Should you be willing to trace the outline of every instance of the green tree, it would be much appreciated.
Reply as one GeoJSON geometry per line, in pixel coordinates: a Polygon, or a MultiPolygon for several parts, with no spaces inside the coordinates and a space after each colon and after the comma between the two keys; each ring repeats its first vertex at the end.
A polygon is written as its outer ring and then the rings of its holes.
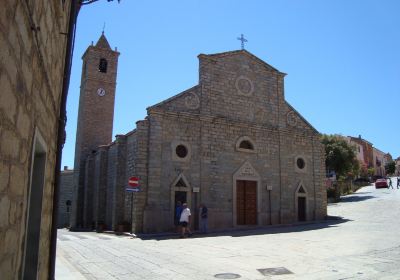
{"type": "Polygon", "coordinates": [[[359,161],[356,157],[354,157],[352,165],[352,175],[353,175],[352,177],[354,178],[359,176],[361,172],[361,165],[359,161]]]}
{"type": "Polygon", "coordinates": [[[394,161],[392,161],[388,162],[385,166],[386,175],[387,174],[394,174],[396,169],[396,166],[394,161]]]}
{"type": "Polygon", "coordinates": [[[341,136],[333,135],[322,135],[322,142],[325,147],[326,165],[327,171],[335,171],[337,177],[347,177],[350,175],[357,175],[359,171],[360,167],[357,159],[356,158],[356,154],[355,147],[351,145],[345,140],[341,136]]]}
{"type": "Polygon", "coordinates": [[[375,173],[375,169],[371,167],[372,168],[368,168],[368,174],[369,176],[373,176],[375,173]]]}

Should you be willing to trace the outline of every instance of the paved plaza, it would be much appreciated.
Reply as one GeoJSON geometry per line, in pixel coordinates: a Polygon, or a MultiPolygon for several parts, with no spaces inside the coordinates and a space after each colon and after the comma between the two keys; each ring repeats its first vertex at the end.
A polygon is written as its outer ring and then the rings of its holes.
{"type": "Polygon", "coordinates": [[[196,235],[192,238],[180,239],[175,236],[145,236],[141,238],[135,238],[104,233],[59,231],[58,236],[56,279],[130,279],[161,280],[172,279],[176,280],[193,279],[400,279],[400,190],[396,189],[396,179],[393,177],[394,189],[376,189],[372,186],[364,187],[354,194],[343,197],[341,203],[329,204],[328,213],[331,218],[325,222],[299,225],[274,227],[253,230],[224,232],[205,235],[196,235]]]}

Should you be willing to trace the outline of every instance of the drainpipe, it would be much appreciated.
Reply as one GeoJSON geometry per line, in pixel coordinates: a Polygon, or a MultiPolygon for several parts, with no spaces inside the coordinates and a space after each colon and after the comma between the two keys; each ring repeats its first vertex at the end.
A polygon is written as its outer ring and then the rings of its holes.
{"type": "MultiPolygon", "coordinates": [[[[278,131],[278,155],[279,183],[279,224],[282,224],[282,180],[281,151],[281,135],[280,130],[281,132],[280,123],[280,102],[281,100],[279,94],[279,79],[280,77],[278,75],[277,82],[277,99],[278,105],[277,103],[278,119],[278,123],[277,127],[278,131]]],[[[284,89],[282,87],[282,93],[284,89]]],[[[283,80],[282,83],[283,85],[283,80]]]]}
{"type": "Polygon", "coordinates": [[[70,11],[67,37],[66,54],[65,52],[64,68],[63,81],[59,116],[58,121],[58,129],[57,148],[56,161],[54,175],[55,180],[54,181],[53,204],[51,232],[50,245],[49,264],[48,273],[51,280],[55,279],[55,272],[57,237],[58,204],[59,202],[59,185],[61,165],[62,151],[65,141],[66,108],[66,104],[69,85],[73,53],[76,27],[76,21],[79,8],[78,0],[71,0],[70,7],[70,11]]]}

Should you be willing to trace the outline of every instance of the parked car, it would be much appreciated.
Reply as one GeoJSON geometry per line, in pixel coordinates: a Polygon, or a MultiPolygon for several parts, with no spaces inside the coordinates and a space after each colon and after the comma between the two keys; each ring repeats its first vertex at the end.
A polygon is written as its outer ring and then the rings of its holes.
{"type": "Polygon", "coordinates": [[[382,178],[383,179],[377,179],[375,182],[375,187],[378,188],[388,188],[387,180],[382,178]]]}

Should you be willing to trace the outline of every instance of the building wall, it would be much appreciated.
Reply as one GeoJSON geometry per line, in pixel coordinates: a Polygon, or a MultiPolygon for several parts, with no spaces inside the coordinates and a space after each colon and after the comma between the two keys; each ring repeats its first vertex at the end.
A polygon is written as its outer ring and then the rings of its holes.
{"type": "MultiPolygon", "coordinates": [[[[137,122],[136,129],[125,135],[117,135],[115,141],[104,149],[107,165],[106,171],[94,173],[96,178],[100,173],[107,174],[106,208],[105,219],[108,228],[115,230],[117,225],[131,220],[133,232],[155,232],[168,231],[174,229],[175,192],[186,193],[186,201],[192,210],[195,221],[192,226],[196,227],[197,208],[201,202],[206,204],[209,210],[209,224],[210,230],[237,227],[237,180],[256,181],[257,195],[256,201],[257,225],[264,225],[296,222],[298,218],[298,197],[306,197],[306,220],[323,219],[326,215],[326,203],[324,151],[319,134],[299,113],[284,100],[283,74],[245,51],[219,56],[200,56],[200,84],[149,108],[147,119],[137,122]],[[140,191],[132,195],[124,190],[131,176],[139,177],[140,191]],[[239,146],[242,140],[251,141],[253,149],[244,149],[239,146]],[[181,144],[188,150],[184,157],[180,157],[176,151],[181,144]],[[299,168],[296,162],[301,158],[305,167],[299,168]]],[[[100,150],[94,156],[99,161],[100,150]]]]}
{"type": "Polygon", "coordinates": [[[1,88],[0,101],[0,225],[0,274],[2,279],[22,278],[25,248],[33,248],[31,242],[26,242],[27,222],[36,210],[41,218],[35,225],[40,228],[38,248],[32,249],[38,262],[38,279],[46,279],[49,272],[49,254],[52,217],[55,161],[56,162],[58,123],[62,90],[64,65],[67,38],[64,34],[68,29],[70,1],[35,1],[5,0],[1,2],[0,17],[0,84],[1,88]],[[40,199],[29,204],[30,199],[35,191],[40,199]],[[43,193],[39,190],[43,186],[43,193]]]}
{"type": "Polygon", "coordinates": [[[367,163],[365,163],[364,152],[363,145],[360,144],[354,141],[352,141],[352,137],[345,137],[344,139],[350,144],[355,146],[356,150],[356,157],[358,161],[367,165],[367,163]]]}
{"type": "Polygon", "coordinates": [[[385,168],[386,161],[385,158],[386,154],[383,152],[375,148],[373,148],[373,159],[374,175],[384,176],[386,175],[385,168]]]}
{"type": "Polygon", "coordinates": [[[60,175],[60,190],[58,210],[58,228],[62,228],[69,227],[70,224],[71,206],[73,196],[74,170],[69,170],[65,168],[60,175]]]}
{"type": "Polygon", "coordinates": [[[187,203],[195,211],[200,201],[206,203],[210,211],[210,228],[227,228],[235,226],[235,174],[246,164],[250,164],[253,174],[251,179],[258,181],[258,225],[265,225],[269,223],[286,223],[296,221],[297,217],[296,200],[296,191],[301,184],[307,191],[307,219],[322,219],[326,214],[326,194],[323,182],[324,174],[323,148],[319,140],[319,135],[283,98],[283,75],[272,68],[265,67],[255,59],[240,55],[218,57],[200,55],[200,85],[148,109],[148,183],[145,191],[146,201],[143,224],[143,232],[165,231],[173,227],[174,198],[173,194],[174,184],[181,176],[188,182],[187,203]],[[257,148],[251,153],[236,150],[237,141],[242,137],[249,137],[257,148]],[[183,160],[176,157],[174,148],[180,143],[186,145],[190,151],[188,157],[183,160]],[[251,95],[240,91],[237,80],[252,81],[251,95]],[[305,160],[307,169],[300,171],[295,167],[297,157],[301,157],[305,160]],[[270,194],[265,189],[267,184],[273,186],[270,194]],[[270,207],[268,195],[271,195],[272,204],[270,207]],[[192,191],[198,188],[199,192],[192,191]]]}
{"type": "Polygon", "coordinates": [[[395,175],[400,176],[400,157],[396,158],[398,159],[395,159],[396,168],[395,175]]]}
{"type": "Polygon", "coordinates": [[[143,232],[144,211],[146,203],[146,195],[148,187],[148,157],[149,143],[148,139],[149,135],[149,121],[146,120],[136,122],[136,128],[135,132],[128,136],[128,146],[127,153],[128,157],[127,168],[127,176],[137,176],[141,180],[139,181],[141,191],[133,195],[132,216],[132,228],[134,232],[143,232]]]}
{"type": "Polygon", "coordinates": [[[235,172],[241,168],[244,163],[249,162],[259,175],[260,190],[259,197],[259,225],[263,225],[293,222],[297,220],[295,205],[295,194],[297,188],[301,183],[307,191],[309,206],[307,212],[308,220],[321,219],[326,215],[326,195],[323,184],[324,171],[323,152],[318,135],[309,134],[299,131],[283,131],[279,132],[270,128],[251,126],[245,123],[231,123],[223,120],[215,121],[202,121],[198,118],[193,118],[170,114],[170,115],[149,116],[150,128],[155,121],[155,128],[149,130],[150,135],[149,152],[149,183],[147,187],[143,231],[148,232],[164,231],[173,229],[174,205],[172,190],[174,181],[183,173],[190,186],[188,193],[190,199],[189,206],[194,212],[201,201],[209,207],[209,226],[213,229],[231,228],[236,223],[232,208],[234,200],[233,186],[235,172]],[[246,136],[253,140],[256,148],[255,152],[237,151],[236,146],[237,142],[242,136],[246,136]],[[190,151],[190,157],[186,160],[181,160],[174,155],[174,147],[180,143],[186,144],[190,151]],[[306,160],[306,171],[297,170],[295,160],[299,155],[306,160]],[[270,194],[266,189],[267,184],[273,188],[270,194]],[[192,189],[200,187],[199,193],[194,193],[192,189]],[[269,205],[269,195],[271,195],[271,205],[269,205]]]}
{"type": "Polygon", "coordinates": [[[84,187],[83,191],[84,195],[83,197],[84,201],[83,208],[83,226],[88,229],[93,229],[95,225],[93,221],[93,208],[94,206],[93,201],[94,191],[94,187],[95,179],[94,181],[95,163],[95,156],[93,152],[86,158],[85,162],[84,173],[83,171],[84,177],[84,187]]]}
{"type": "Polygon", "coordinates": [[[107,199],[107,176],[108,158],[107,154],[108,150],[108,146],[100,146],[96,154],[95,158],[94,175],[93,198],[93,221],[97,229],[100,225],[98,224],[105,225],[106,215],[106,207],[105,207],[107,199]]]}
{"type": "Polygon", "coordinates": [[[352,142],[356,143],[362,146],[364,159],[363,160],[364,163],[366,164],[367,168],[371,168],[374,167],[373,145],[369,142],[364,139],[361,138],[361,134],[359,137],[350,137],[352,142]]]}

